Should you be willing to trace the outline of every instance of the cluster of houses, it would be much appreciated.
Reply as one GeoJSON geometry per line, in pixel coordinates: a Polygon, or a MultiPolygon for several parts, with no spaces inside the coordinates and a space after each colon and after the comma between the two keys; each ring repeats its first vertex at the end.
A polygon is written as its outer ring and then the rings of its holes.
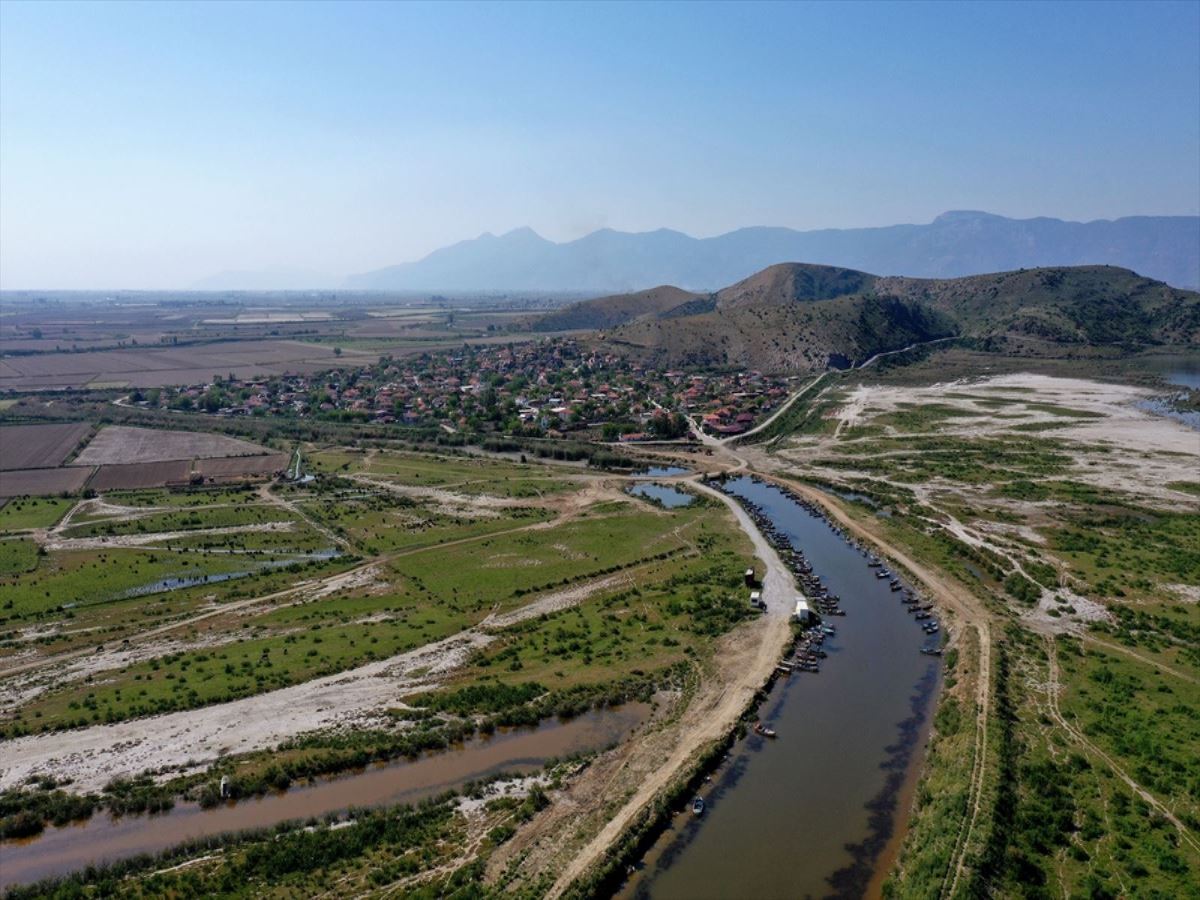
{"type": "Polygon", "coordinates": [[[625,442],[680,437],[686,432],[686,415],[714,434],[741,434],[782,402],[788,392],[787,382],[750,371],[706,373],[655,370],[636,360],[594,350],[574,340],[560,338],[527,343],[483,345],[399,358],[383,357],[375,365],[340,368],[318,373],[252,379],[216,378],[205,384],[135,396],[135,402],[226,415],[276,415],[367,421],[376,423],[552,437],[578,431],[590,432],[589,437],[625,442]]]}

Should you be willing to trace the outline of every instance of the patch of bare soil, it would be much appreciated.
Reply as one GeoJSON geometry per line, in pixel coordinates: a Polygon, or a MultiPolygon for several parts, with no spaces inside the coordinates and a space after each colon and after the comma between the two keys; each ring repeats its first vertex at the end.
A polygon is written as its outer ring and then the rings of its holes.
{"type": "Polygon", "coordinates": [[[400,655],[291,687],[214,706],[120,723],[19,738],[4,742],[0,765],[0,790],[19,785],[32,775],[45,774],[71,780],[73,791],[98,791],[114,777],[146,772],[181,773],[202,769],[222,756],[265,749],[304,732],[353,725],[358,719],[386,706],[399,704],[401,696],[428,688],[493,639],[471,630],[400,655]]]}
{"type": "Polygon", "coordinates": [[[1021,618],[1028,627],[1042,634],[1068,634],[1082,635],[1086,633],[1088,625],[1095,622],[1111,622],[1114,618],[1104,605],[1075,593],[1067,588],[1060,588],[1054,591],[1044,590],[1035,606],[1021,614],[1021,618]]]}
{"type": "MultiPolygon", "coordinates": [[[[495,639],[488,633],[580,602],[629,578],[629,573],[620,573],[536,599],[521,609],[487,619],[478,626],[404,654],[291,687],[211,707],[58,733],[36,735],[5,742],[0,757],[0,790],[20,783],[31,774],[51,774],[60,779],[72,779],[74,791],[97,790],[117,775],[132,775],[145,771],[179,773],[203,768],[220,756],[265,749],[304,732],[371,722],[384,707],[400,705],[402,696],[437,687],[474,652],[495,639]]],[[[219,635],[195,641],[161,641],[63,660],[54,671],[54,687],[74,678],[98,674],[177,649],[191,649],[222,641],[219,635]]],[[[372,565],[338,576],[302,595],[306,602],[357,585],[372,585],[378,571],[372,565]]],[[[44,674],[8,681],[4,701],[20,699],[32,689],[35,695],[48,687],[44,674]]],[[[210,613],[221,616],[234,611],[232,603],[210,613]]]]}
{"type": "Polygon", "coordinates": [[[94,549],[135,548],[155,545],[173,540],[250,533],[277,533],[293,531],[295,522],[271,522],[236,526],[230,526],[169,532],[154,532],[124,535],[106,535],[78,538],[47,537],[42,543],[47,550],[70,551],[94,549]]]}
{"type": "Polygon", "coordinates": [[[71,464],[80,466],[145,463],[187,459],[257,455],[270,453],[268,448],[246,441],[221,435],[199,432],[173,431],[113,425],[104,427],[71,464]]]}

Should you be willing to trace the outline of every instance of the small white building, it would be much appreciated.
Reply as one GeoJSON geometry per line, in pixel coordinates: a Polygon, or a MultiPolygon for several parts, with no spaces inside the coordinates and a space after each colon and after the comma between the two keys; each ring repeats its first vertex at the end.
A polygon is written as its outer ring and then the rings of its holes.
{"type": "Polygon", "coordinates": [[[812,612],[805,598],[798,597],[795,603],[794,618],[801,624],[808,624],[812,618],[812,612]]]}

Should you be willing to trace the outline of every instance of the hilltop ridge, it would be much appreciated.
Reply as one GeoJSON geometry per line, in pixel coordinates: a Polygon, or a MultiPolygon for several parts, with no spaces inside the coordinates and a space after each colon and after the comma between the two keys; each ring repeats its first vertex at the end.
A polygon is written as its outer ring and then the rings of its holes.
{"type": "Polygon", "coordinates": [[[800,372],[858,363],[876,354],[947,337],[971,338],[982,346],[1011,353],[1069,353],[1107,345],[1128,349],[1159,344],[1200,345],[1200,294],[1174,288],[1124,269],[1108,266],[1060,267],[1011,271],[953,279],[919,279],[900,276],[879,276],[849,269],[798,263],[775,264],[714,294],[701,294],[668,287],[580,302],[535,320],[536,330],[590,329],[598,343],[666,365],[706,365],[751,367],[774,372],[800,372]]]}

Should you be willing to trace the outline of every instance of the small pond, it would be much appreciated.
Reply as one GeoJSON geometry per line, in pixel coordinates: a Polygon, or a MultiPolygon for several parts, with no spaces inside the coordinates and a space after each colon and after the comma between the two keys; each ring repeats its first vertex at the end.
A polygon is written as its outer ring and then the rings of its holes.
{"type": "Polygon", "coordinates": [[[694,495],[670,486],[653,483],[635,485],[629,490],[630,494],[648,499],[669,509],[688,506],[694,499],[694,495]]]}

